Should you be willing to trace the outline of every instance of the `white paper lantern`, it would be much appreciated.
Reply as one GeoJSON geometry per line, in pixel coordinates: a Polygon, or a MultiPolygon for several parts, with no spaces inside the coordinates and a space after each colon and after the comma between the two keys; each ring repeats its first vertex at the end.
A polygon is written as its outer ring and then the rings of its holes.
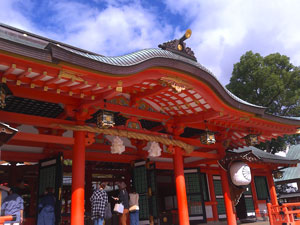
{"type": "Polygon", "coordinates": [[[117,136],[115,137],[114,137],[112,141],[111,152],[113,154],[120,154],[125,151],[125,147],[122,140],[117,136]]]}
{"type": "Polygon", "coordinates": [[[157,142],[151,142],[150,147],[148,151],[150,157],[158,157],[162,154],[161,153],[162,150],[157,142]]]}
{"type": "Polygon", "coordinates": [[[233,162],[230,168],[230,173],[231,179],[234,185],[239,186],[245,186],[251,183],[251,172],[250,168],[246,163],[242,162],[233,162]]]}

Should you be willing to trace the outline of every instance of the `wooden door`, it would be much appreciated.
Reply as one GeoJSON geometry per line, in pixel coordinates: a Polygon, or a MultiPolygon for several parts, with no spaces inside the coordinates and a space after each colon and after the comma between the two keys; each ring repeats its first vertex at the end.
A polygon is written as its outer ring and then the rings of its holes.
{"type": "Polygon", "coordinates": [[[139,214],[140,224],[158,224],[158,211],[157,196],[156,173],[155,168],[155,164],[151,164],[146,161],[139,161],[134,163],[133,174],[133,184],[136,190],[139,195],[139,209],[140,207],[139,214]]]}
{"type": "Polygon", "coordinates": [[[203,196],[203,192],[201,182],[200,172],[199,169],[185,169],[184,171],[186,186],[187,196],[189,215],[190,224],[193,225],[193,224],[206,223],[206,216],[205,205],[203,196]]]}
{"type": "Polygon", "coordinates": [[[63,180],[63,158],[62,154],[60,154],[56,157],[42,160],[39,163],[39,167],[38,188],[38,203],[40,198],[48,187],[53,188],[56,201],[55,206],[55,223],[56,225],[60,224],[61,218],[61,195],[63,180]]]}

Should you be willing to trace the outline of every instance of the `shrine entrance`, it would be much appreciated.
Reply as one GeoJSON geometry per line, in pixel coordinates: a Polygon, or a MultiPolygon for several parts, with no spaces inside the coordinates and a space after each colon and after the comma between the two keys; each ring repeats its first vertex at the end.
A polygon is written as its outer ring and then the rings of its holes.
{"type": "MultiPolygon", "coordinates": [[[[179,224],[178,215],[178,209],[175,184],[174,171],[172,170],[163,170],[155,168],[155,163],[151,163],[144,161],[139,161],[134,164],[133,177],[133,184],[140,196],[140,218],[141,224],[148,224],[152,222],[156,224],[179,224]]],[[[198,169],[188,169],[184,171],[184,176],[186,181],[186,185],[188,205],[190,224],[206,223],[206,216],[203,189],[203,178],[204,178],[198,169]]]]}
{"type": "MultiPolygon", "coordinates": [[[[90,198],[94,190],[99,187],[101,182],[107,182],[108,184],[105,190],[107,192],[109,201],[111,204],[111,208],[113,209],[115,202],[111,197],[117,197],[119,193],[119,189],[117,183],[122,181],[126,183],[128,192],[130,192],[131,178],[131,165],[127,163],[114,163],[110,162],[90,161],[86,161],[85,164],[85,224],[91,224],[91,207],[90,198]]],[[[70,222],[71,205],[71,201],[72,169],[72,160],[68,159],[64,161],[63,183],[62,194],[62,207],[61,205],[62,222],[69,224],[70,222]]],[[[112,219],[105,224],[118,224],[118,216],[114,215],[112,219]]]]}

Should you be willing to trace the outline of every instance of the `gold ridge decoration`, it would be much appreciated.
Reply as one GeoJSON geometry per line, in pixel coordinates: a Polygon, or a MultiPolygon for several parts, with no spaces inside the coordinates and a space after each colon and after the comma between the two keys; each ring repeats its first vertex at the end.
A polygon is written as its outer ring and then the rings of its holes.
{"type": "Polygon", "coordinates": [[[175,93],[179,93],[184,90],[189,89],[191,89],[190,85],[186,82],[183,80],[177,77],[161,77],[159,81],[162,86],[168,86],[172,88],[175,93]]]}
{"type": "Polygon", "coordinates": [[[154,141],[168,146],[170,145],[177,146],[182,148],[187,152],[185,153],[189,154],[194,151],[194,146],[188,144],[182,141],[178,140],[170,139],[167,137],[153,135],[149,134],[145,134],[127,130],[115,129],[106,129],[88,126],[86,125],[76,125],[56,124],[52,124],[53,127],[57,127],[68,130],[79,131],[86,131],[95,133],[99,133],[107,135],[108,135],[131,138],[139,140],[154,141]]]}
{"type": "Polygon", "coordinates": [[[80,77],[75,72],[63,69],[64,70],[61,70],[59,74],[59,78],[64,79],[69,79],[73,81],[73,82],[77,81],[78,82],[84,82],[84,80],[80,77]]]}

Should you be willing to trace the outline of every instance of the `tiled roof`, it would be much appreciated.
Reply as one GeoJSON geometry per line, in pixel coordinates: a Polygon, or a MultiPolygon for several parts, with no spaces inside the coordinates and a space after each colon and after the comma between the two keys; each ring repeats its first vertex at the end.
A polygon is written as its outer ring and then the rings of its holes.
{"type": "MultiPolygon", "coordinates": [[[[283,169],[284,173],[283,172],[283,177],[280,179],[275,179],[275,182],[283,181],[287,180],[300,179],[300,162],[299,164],[298,162],[297,167],[291,167],[283,169]]],[[[292,146],[291,146],[287,154],[288,159],[289,158],[296,159],[300,159],[300,144],[292,146]]]]}
{"type": "MultiPolygon", "coordinates": [[[[250,151],[263,162],[273,163],[278,164],[295,164],[300,162],[300,156],[298,157],[294,157],[290,156],[284,157],[272,154],[259,149],[252,146],[246,146],[246,147],[235,149],[232,151],[239,153],[250,151]]],[[[300,148],[300,145],[299,146],[300,148]]]]}
{"type": "Polygon", "coordinates": [[[64,49],[75,54],[103,63],[115,66],[124,67],[132,66],[154,58],[166,58],[180,61],[189,64],[206,72],[215,78],[216,81],[220,84],[230,97],[239,102],[243,104],[261,109],[264,109],[265,107],[260,106],[249,103],[239,98],[233,94],[228,90],[219,82],[214,74],[206,68],[199,63],[195,61],[190,59],[166,50],[158,49],[150,48],[152,49],[144,49],[136,52],[121,56],[111,57],[104,56],[75,47],[56,41],[43,37],[0,23],[0,38],[39,49],[46,49],[49,44],[53,44],[60,48],[64,49]]]}
{"type": "MultiPolygon", "coordinates": [[[[150,48],[152,49],[145,49],[125,55],[121,56],[111,57],[90,54],[79,51],[62,46],[59,46],[71,52],[88,58],[94,60],[104,63],[117,66],[125,66],[123,67],[139,64],[143,62],[152,58],[166,58],[173,59],[187,63],[192,65],[200,69],[205,71],[217,79],[215,75],[209,70],[201,64],[190,59],[176,54],[172,52],[166,50],[158,49],[150,48]]],[[[244,104],[259,108],[266,108],[261,106],[260,106],[249,103],[239,98],[233,94],[228,90],[221,84],[220,84],[229,95],[236,100],[244,104]]]]}

